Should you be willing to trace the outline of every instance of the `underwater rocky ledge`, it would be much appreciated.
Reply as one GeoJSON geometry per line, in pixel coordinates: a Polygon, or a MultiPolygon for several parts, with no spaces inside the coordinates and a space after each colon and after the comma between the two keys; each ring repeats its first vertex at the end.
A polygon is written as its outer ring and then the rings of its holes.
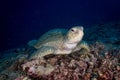
{"type": "Polygon", "coordinates": [[[48,55],[44,57],[44,60],[40,59],[38,59],[35,61],[40,63],[36,65],[39,67],[38,70],[39,74],[35,74],[28,72],[28,68],[23,69],[22,65],[28,61],[28,59],[29,55],[35,51],[35,49],[26,45],[22,46],[22,47],[9,50],[0,53],[1,54],[2,54],[0,58],[0,80],[120,80],[120,36],[120,24],[119,22],[117,23],[97,24],[97,25],[90,28],[86,29],[84,39],[88,44],[90,48],[90,52],[86,52],[83,50],[78,51],[70,54],[68,55],[48,55]]]}

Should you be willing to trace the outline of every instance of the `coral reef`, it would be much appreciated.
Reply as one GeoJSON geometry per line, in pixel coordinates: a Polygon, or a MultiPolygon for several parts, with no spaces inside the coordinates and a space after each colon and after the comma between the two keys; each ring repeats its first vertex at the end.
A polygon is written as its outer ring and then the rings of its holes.
{"type": "MultiPolygon", "coordinates": [[[[38,64],[37,60],[33,60],[25,64],[24,65],[24,69],[22,70],[26,71],[28,76],[33,80],[37,80],[35,79],[42,80],[40,79],[47,80],[111,80],[116,79],[114,80],[119,80],[120,78],[118,75],[120,74],[120,50],[118,49],[110,50],[106,51],[105,47],[102,43],[98,43],[98,42],[91,45],[91,51],[88,53],[84,54],[84,51],[83,54],[79,54],[81,53],[78,51],[68,55],[51,55],[45,56],[45,58],[44,60],[38,59],[39,63],[38,64]],[[42,72],[38,74],[38,72],[36,75],[34,70],[30,73],[29,74],[29,69],[32,68],[31,65],[32,61],[34,62],[33,63],[37,65],[37,67],[39,67],[41,66],[38,71],[40,71],[42,72]],[[53,67],[49,74],[46,74],[45,70],[43,70],[47,68],[51,69],[46,65],[50,64],[48,65],[53,67]],[[104,51],[104,55],[103,53],[104,51]]],[[[37,68],[33,68],[37,70],[37,68]]]]}

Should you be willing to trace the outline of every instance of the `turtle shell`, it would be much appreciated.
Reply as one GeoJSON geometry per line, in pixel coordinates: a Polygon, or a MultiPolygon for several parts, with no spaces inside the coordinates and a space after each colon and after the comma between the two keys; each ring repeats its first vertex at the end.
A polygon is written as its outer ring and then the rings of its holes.
{"type": "Polygon", "coordinates": [[[51,30],[42,35],[37,41],[35,45],[33,46],[37,49],[44,45],[44,44],[51,43],[51,45],[54,44],[52,45],[57,44],[58,44],[62,41],[63,41],[64,36],[65,36],[68,31],[67,29],[55,29],[51,30]]]}

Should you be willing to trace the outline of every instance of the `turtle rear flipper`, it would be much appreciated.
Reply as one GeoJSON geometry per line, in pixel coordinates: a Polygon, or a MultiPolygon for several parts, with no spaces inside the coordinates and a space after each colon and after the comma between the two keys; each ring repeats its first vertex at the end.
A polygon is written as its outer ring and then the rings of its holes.
{"type": "Polygon", "coordinates": [[[32,40],[27,43],[29,45],[27,46],[33,47],[34,47],[34,46],[37,42],[37,40],[32,40]]]}

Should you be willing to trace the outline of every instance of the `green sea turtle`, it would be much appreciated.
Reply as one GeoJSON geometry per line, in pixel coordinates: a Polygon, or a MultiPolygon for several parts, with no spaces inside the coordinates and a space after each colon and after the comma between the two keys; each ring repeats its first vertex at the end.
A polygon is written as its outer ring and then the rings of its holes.
{"type": "Polygon", "coordinates": [[[82,43],[81,41],[84,35],[84,30],[82,26],[75,26],[68,30],[66,29],[54,29],[47,32],[43,35],[37,40],[33,40],[29,42],[29,46],[32,42],[32,46],[38,50],[32,54],[30,58],[32,59],[41,58],[46,55],[51,54],[69,54],[76,51],[81,49],[82,48],[83,48],[88,51],[89,51],[89,48],[87,44],[86,43],[82,43]]]}

